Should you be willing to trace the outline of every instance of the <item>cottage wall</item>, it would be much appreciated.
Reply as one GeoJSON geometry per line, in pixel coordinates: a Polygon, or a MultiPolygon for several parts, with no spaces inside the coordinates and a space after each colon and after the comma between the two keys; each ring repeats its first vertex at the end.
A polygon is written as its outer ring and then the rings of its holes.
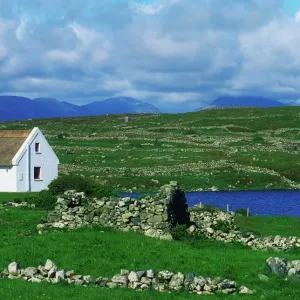
{"type": "Polygon", "coordinates": [[[0,191],[7,192],[12,192],[16,191],[16,168],[15,166],[11,167],[13,166],[8,167],[0,166],[0,191]]]}
{"type": "Polygon", "coordinates": [[[35,135],[33,139],[31,139],[29,146],[23,153],[17,167],[17,192],[28,191],[40,191],[47,188],[50,182],[58,176],[58,161],[51,147],[40,131],[38,130],[35,135]],[[41,180],[35,180],[34,178],[34,167],[41,167],[41,180]],[[35,143],[40,143],[40,153],[35,153],[35,143]],[[28,158],[29,160],[30,169],[28,171],[28,158]],[[28,154],[28,149],[29,151],[29,157],[28,154]],[[28,180],[30,181],[28,185],[28,180]]]}

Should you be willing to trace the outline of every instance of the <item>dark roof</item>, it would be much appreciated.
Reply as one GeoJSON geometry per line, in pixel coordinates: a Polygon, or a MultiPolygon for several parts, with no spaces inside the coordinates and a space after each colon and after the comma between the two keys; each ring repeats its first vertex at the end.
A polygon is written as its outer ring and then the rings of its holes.
{"type": "Polygon", "coordinates": [[[31,132],[30,130],[0,130],[0,166],[11,166],[13,157],[14,157],[31,132]]]}

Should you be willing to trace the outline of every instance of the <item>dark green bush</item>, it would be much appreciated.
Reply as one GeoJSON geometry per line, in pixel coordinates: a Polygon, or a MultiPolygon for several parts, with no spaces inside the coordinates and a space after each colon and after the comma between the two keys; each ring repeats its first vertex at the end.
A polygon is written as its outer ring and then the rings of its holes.
{"type": "Polygon", "coordinates": [[[16,203],[20,203],[24,201],[26,201],[22,198],[18,197],[13,197],[12,202],[16,203]]]}
{"type": "Polygon", "coordinates": [[[63,133],[59,133],[56,137],[56,139],[61,140],[66,139],[64,138],[69,137],[69,134],[67,133],[61,132],[63,133]]]}
{"type": "Polygon", "coordinates": [[[67,190],[74,190],[82,192],[85,192],[86,195],[91,195],[93,191],[93,188],[91,182],[83,177],[78,175],[72,175],[74,174],[70,175],[61,175],[56,179],[53,180],[48,187],[48,190],[50,194],[55,195],[62,194],[67,190]]]}
{"type": "MultiPolygon", "coordinates": [[[[241,209],[237,209],[235,212],[235,213],[243,216],[247,216],[247,209],[243,208],[239,208],[241,209]]],[[[250,212],[249,215],[250,216],[251,216],[250,212]]]]}
{"type": "Polygon", "coordinates": [[[215,231],[218,230],[219,230],[225,233],[229,233],[230,229],[230,227],[229,223],[224,221],[218,220],[216,224],[214,224],[211,226],[215,231]]]}
{"type": "Polygon", "coordinates": [[[220,211],[222,210],[211,205],[204,205],[206,206],[202,206],[200,209],[200,206],[196,206],[192,208],[192,210],[202,212],[211,212],[211,213],[220,211]]]}
{"type": "Polygon", "coordinates": [[[90,179],[85,178],[81,176],[73,174],[68,175],[61,175],[56,179],[52,181],[48,187],[49,194],[56,195],[63,194],[67,190],[75,190],[79,192],[84,192],[88,196],[96,197],[100,198],[103,197],[116,196],[116,193],[90,179]]]}
{"type": "Polygon", "coordinates": [[[188,231],[188,226],[186,225],[179,225],[179,224],[174,227],[170,229],[170,233],[175,240],[181,240],[190,241],[201,240],[206,239],[205,235],[199,231],[197,230],[193,232],[192,233],[188,231]]]}
{"type": "Polygon", "coordinates": [[[187,130],[184,132],[186,136],[187,135],[193,135],[197,134],[197,131],[193,130],[194,129],[191,129],[187,130]]]}
{"type": "Polygon", "coordinates": [[[264,143],[264,138],[263,137],[259,135],[255,135],[252,139],[253,142],[256,143],[264,143]]]}
{"type": "Polygon", "coordinates": [[[189,239],[189,237],[190,233],[187,230],[187,225],[178,225],[170,229],[170,233],[175,240],[185,240],[189,239]]]}
{"type": "MultiPolygon", "coordinates": [[[[50,192],[46,190],[43,190],[39,192],[38,195],[32,198],[32,203],[35,204],[35,207],[47,210],[52,210],[56,204],[57,198],[56,196],[51,194],[50,192]]],[[[28,203],[30,202],[29,200],[28,203]]]]}

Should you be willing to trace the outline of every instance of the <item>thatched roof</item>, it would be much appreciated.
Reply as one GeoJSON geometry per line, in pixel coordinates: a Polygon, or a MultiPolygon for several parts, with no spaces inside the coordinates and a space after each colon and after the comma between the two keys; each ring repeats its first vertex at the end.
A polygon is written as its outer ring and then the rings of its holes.
{"type": "Polygon", "coordinates": [[[29,135],[31,131],[25,130],[24,131],[18,130],[0,130],[0,166],[8,166],[12,165],[12,160],[26,139],[29,135]]]}

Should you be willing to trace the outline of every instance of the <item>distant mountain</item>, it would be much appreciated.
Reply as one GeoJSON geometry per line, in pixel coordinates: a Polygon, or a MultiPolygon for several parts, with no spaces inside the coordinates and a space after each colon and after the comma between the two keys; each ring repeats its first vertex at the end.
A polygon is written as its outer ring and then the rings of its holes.
{"type": "Polygon", "coordinates": [[[37,98],[32,100],[26,97],[8,96],[0,96],[0,121],[19,120],[24,120],[34,118],[45,118],[66,117],[87,116],[91,116],[107,114],[154,113],[159,113],[159,109],[150,104],[128,97],[119,97],[107,99],[103,101],[97,101],[81,106],[69,103],[65,101],[61,102],[52,98],[37,98]]]}
{"type": "Polygon", "coordinates": [[[159,113],[159,109],[150,104],[142,102],[133,98],[127,97],[118,97],[114,98],[110,98],[103,101],[98,101],[90,103],[81,107],[82,111],[85,115],[91,115],[95,111],[100,111],[104,114],[112,114],[135,113],[159,113]]]}
{"type": "Polygon", "coordinates": [[[221,96],[223,97],[219,97],[215,100],[207,107],[203,107],[198,109],[199,110],[207,108],[220,108],[239,107],[258,107],[265,108],[272,107],[287,106],[287,104],[284,104],[278,101],[271,99],[262,97],[250,96],[221,96]]]}

